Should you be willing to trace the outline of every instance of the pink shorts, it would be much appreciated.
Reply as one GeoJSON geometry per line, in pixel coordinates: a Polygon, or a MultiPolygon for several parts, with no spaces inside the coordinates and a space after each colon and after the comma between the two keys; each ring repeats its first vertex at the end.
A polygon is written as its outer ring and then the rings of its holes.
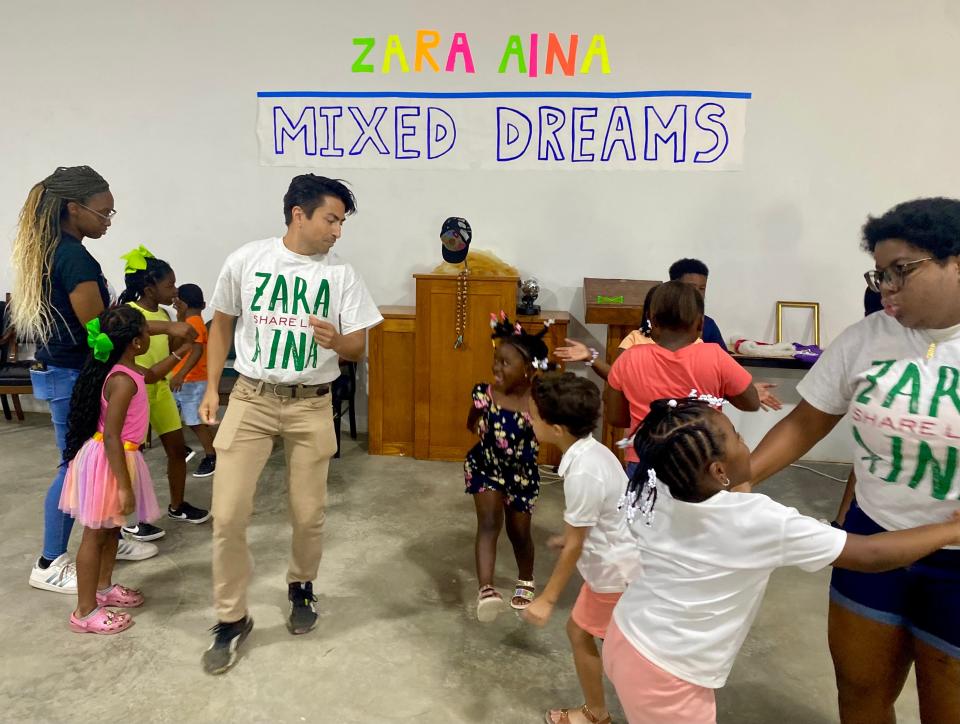
{"type": "Polygon", "coordinates": [[[571,617],[577,626],[597,638],[605,639],[607,628],[612,619],[613,610],[623,592],[607,593],[598,593],[593,590],[584,582],[571,612],[571,617]]]}
{"type": "Polygon", "coordinates": [[[611,621],[604,644],[602,653],[605,673],[613,684],[629,724],[716,724],[715,690],[689,683],[659,668],[642,655],[624,636],[615,621],[611,621]]]}

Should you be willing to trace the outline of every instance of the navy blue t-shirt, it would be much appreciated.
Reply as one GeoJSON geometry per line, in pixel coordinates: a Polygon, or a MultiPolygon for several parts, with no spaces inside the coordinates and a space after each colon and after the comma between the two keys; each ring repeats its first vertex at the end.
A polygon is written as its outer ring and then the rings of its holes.
{"type": "Polygon", "coordinates": [[[73,310],[69,296],[81,283],[95,281],[97,285],[105,308],[110,304],[109,291],[99,263],[86,249],[80,240],[66,233],[62,233],[60,242],[55,250],[51,266],[50,279],[51,289],[50,300],[53,316],[53,326],[51,337],[46,344],[37,348],[36,359],[51,366],[74,369],[81,369],[89,352],[86,331],[73,310]]]}
{"type": "Polygon", "coordinates": [[[704,324],[702,334],[702,338],[703,342],[711,343],[715,343],[719,345],[726,351],[727,347],[724,341],[718,326],[714,320],[708,316],[704,315],[704,324]]]}

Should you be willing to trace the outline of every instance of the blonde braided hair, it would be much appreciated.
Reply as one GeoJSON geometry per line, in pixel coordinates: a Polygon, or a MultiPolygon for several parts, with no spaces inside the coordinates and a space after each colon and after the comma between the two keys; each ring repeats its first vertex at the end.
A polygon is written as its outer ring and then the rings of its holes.
{"type": "Polygon", "coordinates": [[[54,173],[32,187],[20,213],[17,233],[12,246],[12,265],[15,271],[14,293],[11,302],[11,321],[20,336],[42,343],[49,341],[54,326],[53,311],[50,304],[52,261],[61,236],[61,221],[67,216],[67,202],[72,201],[84,203],[92,196],[110,190],[104,178],[88,166],[58,167],[54,173]]]}

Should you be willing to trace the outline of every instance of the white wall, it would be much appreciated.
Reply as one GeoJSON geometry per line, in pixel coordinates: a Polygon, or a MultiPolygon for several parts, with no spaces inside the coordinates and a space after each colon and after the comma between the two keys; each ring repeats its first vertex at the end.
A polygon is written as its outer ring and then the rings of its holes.
{"type": "MultiPolygon", "coordinates": [[[[960,66],[960,5],[944,1],[850,0],[846,2],[763,0],[718,3],[712,0],[503,3],[395,2],[320,3],[315,0],[75,3],[56,0],[43,3],[5,3],[0,28],[0,159],[0,258],[7,258],[19,208],[30,186],[58,166],[89,163],[110,180],[119,213],[107,237],[90,245],[113,283],[121,283],[120,253],[141,242],[172,263],[180,280],[196,282],[210,292],[223,256],[246,241],[282,232],[281,196],[296,169],[259,167],[255,134],[257,90],[623,90],[683,88],[753,91],[748,107],[745,169],[737,173],[372,171],[344,172],[358,194],[360,213],[348,223],[339,251],[356,265],[381,304],[413,303],[413,274],[437,263],[439,223],[454,213],[471,219],[477,248],[489,248],[543,283],[543,304],[582,316],[582,276],[660,278],[677,256],[699,256],[712,267],[707,309],[727,336],[771,339],[776,299],[819,300],[826,343],[861,314],[862,273],[871,263],[858,247],[858,231],[868,213],[880,213],[898,201],[923,195],[958,195],[954,160],[960,151],[955,70],[960,66]],[[478,74],[351,74],[353,36],[376,35],[379,54],[388,33],[399,33],[410,56],[417,27],[468,33],[478,74]],[[613,71],[608,75],[532,79],[495,73],[508,34],[605,33],[613,71]]],[[[10,270],[0,267],[0,291],[11,288],[10,270]]]]}

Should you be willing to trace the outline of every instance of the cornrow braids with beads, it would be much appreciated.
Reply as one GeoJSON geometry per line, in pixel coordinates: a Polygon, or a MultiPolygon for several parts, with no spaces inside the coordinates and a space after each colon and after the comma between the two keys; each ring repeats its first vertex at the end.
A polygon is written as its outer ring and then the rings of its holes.
{"type": "Polygon", "coordinates": [[[556,368],[556,364],[549,361],[549,350],[543,338],[553,323],[552,319],[544,323],[544,328],[535,334],[528,334],[519,322],[511,322],[502,310],[499,315],[492,313],[490,323],[492,331],[491,336],[495,344],[498,339],[503,344],[509,344],[518,350],[525,360],[537,370],[545,372],[556,368]]]}
{"type": "Polygon", "coordinates": [[[100,400],[104,384],[110,371],[126,350],[146,329],[146,320],[140,310],[125,305],[112,308],[101,313],[99,317],[101,332],[107,335],[114,345],[107,360],[102,362],[89,354],[76,382],[72,393],[67,425],[66,446],[63,457],[64,466],[71,461],[90,437],[96,432],[100,413],[100,400]]]}
{"type": "Polygon", "coordinates": [[[699,502],[698,481],[709,465],[723,457],[723,439],[709,419],[716,407],[708,402],[694,398],[655,400],[650,407],[650,411],[641,424],[634,439],[634,444],[640,463],[628,484],[625,501],[631,507],[640,506],[645,515],[652,511],[656,498],[656,487],[651,485],[650,471],[665,484],[675,499],[687,502],[699,502]]]}
{"type": "Polygon", "coordinates": [[[84,203],[97,194],[109,191],[109,186],[105,179],[89,166],[58,167],[55,172],[32,187],[20,213],[16,236],[13,242],[11,258],[15,273],[14,291],[12,298],[11,321],[20,336],[43,344],[50,340],[54,328],[54,312],[50,304],[53,257],[61,237],[61,223],[68,215],[67,204],[72,201],[84,203]]]}

